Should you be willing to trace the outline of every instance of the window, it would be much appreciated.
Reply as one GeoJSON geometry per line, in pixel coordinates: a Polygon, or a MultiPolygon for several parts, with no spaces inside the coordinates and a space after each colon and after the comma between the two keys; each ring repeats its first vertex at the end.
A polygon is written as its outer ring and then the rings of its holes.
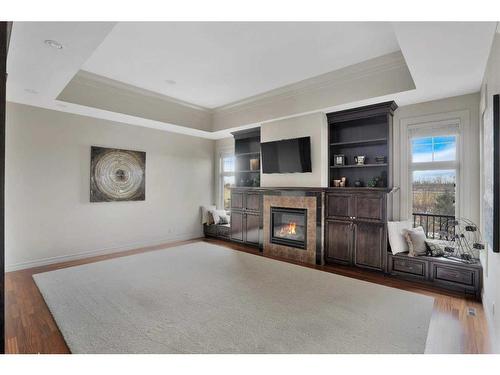
{"type": "Polygon", "coordinates": [[[454,134],[449,134],[426,136],[420,136],[415,134],[410,139],[410,172],[412,195],[411,199],[413,213],[456,216],[456,210],[457,182],[458,180],[459,166],[457,156],[458,135],[454,134]]]}
{"type": "Polygon", "coordinates": [[[235,183],[235,177],[234,173],[235,169],[235,159],[233,153],[222,153],[220,159],[220,204],[225,210],[229,210],[231,205],[230,202],[231,197],[230,193],[230,189],[235,183]]]}

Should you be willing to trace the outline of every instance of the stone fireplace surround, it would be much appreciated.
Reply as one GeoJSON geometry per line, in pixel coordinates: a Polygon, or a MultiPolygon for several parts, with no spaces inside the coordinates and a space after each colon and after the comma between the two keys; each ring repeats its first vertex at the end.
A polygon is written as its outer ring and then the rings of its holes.
{"type": "Polygon", "coordinates": [[[323,195],[321,191],[296,189],[290,190],[289,189],[264,190],[263,201],[263,250],[264,254],[296,261],[311,264],[322,264],[322,205],[323,195]],[[302,249],[275,243],[271,243],[271,207],[307,209],[307,235],[306,248],[302,249]]]}

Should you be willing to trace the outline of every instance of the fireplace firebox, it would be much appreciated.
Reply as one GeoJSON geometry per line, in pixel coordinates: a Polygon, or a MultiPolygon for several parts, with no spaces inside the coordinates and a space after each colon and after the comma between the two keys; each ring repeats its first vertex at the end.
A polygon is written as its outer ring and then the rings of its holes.
{"type": "Polygon", "coordinates": [[[271,225],[270,242],[273,243],[297,248],[302,249],[306,249],[307,239],[307,209],[288,208],[276,207],[271,207],[271,225]]]}

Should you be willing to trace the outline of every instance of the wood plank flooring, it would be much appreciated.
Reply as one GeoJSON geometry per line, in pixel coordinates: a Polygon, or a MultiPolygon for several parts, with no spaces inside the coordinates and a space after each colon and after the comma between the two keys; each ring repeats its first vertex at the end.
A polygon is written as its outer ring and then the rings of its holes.
{"type": "MultiPolygon", "coordinates": [[[[11,354],[18,353],[71,353],[32,278],[33,274],[124,256],[162,249],[201,240],[191,240],[145,248],[73,261],[12,272],[6,274],[6,352],[11,354]]],[[[431,296],[436,298],[427,341],[427,353],[489,353],[490,347],[486,320],[481,303],[454,293],[440,291],[425,285],[397,279],[379,273],[340,266],[305,266],[371,282],[431,296]],[[470,308],[475,309],[475,315],[468,314],[470,308]]],[[[233,243],[218,240],[200,239],[232,249],[264,256],[253,248],[233,243]]]]}

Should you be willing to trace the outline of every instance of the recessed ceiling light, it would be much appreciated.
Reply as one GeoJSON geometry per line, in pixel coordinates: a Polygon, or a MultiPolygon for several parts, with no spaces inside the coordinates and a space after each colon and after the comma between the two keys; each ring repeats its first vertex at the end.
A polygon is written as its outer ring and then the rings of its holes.
{"type": "Polygon", "coordinates": [[[53,48],[59,49],[59,50],[63,48],[63,45],[58,42],[54,40],[45,40],[44,43],[49,46],[53,48]]]}
{"type": "Polygon", "coordinates": [[[38,91],[33,89],[27,88],[23,90],[26,92],[32,94],[38,94],[38,91]]]}
{"type": "Polygon", "coordinates": [[[172,85],[175,85],[177,82],[174,80],[167,79],[166,81],[165,79],[165,83],[172,85]]]}

